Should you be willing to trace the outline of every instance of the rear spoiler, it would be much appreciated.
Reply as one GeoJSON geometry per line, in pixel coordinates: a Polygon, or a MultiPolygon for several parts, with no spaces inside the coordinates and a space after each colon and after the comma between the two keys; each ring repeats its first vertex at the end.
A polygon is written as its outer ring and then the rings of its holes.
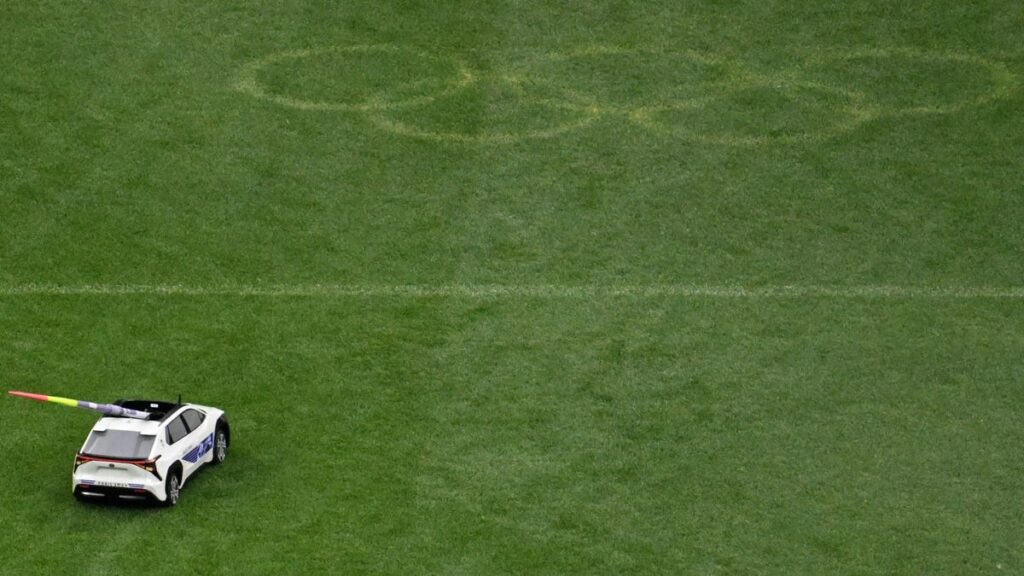
{"type": "MultiPolygon", "coordinates": [[[[92,431],[101,433],[109,431],[111,429],[104,423],[98,423],[94,427],[92,431]]],[[[160,430],[156,429],[154,430],[132,431],[144,436],[157,436],[160,430]]]]}

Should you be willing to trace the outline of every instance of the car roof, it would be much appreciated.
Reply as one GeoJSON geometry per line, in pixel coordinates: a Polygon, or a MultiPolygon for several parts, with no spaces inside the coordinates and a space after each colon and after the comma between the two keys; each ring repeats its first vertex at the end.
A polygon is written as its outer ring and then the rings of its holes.
{"type": "Polygon", "coordinates": [[[187,403],[173,406],[157,420],[150,420],[121,416],[106,416],[97,421],[93,428],[95,430],[113,430],[134,431],[142,433],[156,434],[160,428],[164,426],[187,409],[194,409],[206,413],[209,407],[187,403]]]}

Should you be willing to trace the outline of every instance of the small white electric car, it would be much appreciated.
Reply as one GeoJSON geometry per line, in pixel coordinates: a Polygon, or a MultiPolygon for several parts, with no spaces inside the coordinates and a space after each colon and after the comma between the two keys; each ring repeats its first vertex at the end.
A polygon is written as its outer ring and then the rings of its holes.
{"type": "Polygon", "coordinates": [[[225,460],[230,442],[230,428],[225,413],[220,409],[192,404],[141,400],[118,400],[114,405],[151,413],[150,419],[105,416],[97,422],[75,459],[72,482],[74,496],[80,500],[153,500],[166,506],[174,506],[179,502],[181,488],[203,464],[220,464],[225,460]]]}

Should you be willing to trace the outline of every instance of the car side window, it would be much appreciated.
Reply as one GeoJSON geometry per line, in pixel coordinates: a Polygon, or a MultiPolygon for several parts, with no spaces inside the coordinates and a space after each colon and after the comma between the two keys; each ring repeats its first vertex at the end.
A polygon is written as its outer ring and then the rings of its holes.
{"type": "Polygon", "coordinates": [[[184,412],[182,416],[184,419],[185,423],[190,431],[194,431],[198,429],[204,418],[202,414],[195,410],[189,409],[184,412]]]}
{"type": "Polygon", "coordinates": [[[188,432],[182,419],[181,415],[172,421],[167,427],[167,438],[168,444],[173,444],[177,442],[187,435],[188,432]]]}

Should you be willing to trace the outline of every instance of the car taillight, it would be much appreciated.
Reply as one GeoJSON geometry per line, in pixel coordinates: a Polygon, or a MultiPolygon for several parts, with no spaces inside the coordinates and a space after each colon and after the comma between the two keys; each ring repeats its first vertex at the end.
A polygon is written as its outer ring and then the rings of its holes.
{"type": "Polygon", "coordinates": [[[157,459],[137,462],[133,463],[141,468],[159,478],[161,478],[157,470],[156,461],[159,457],[158,455],[157,459]]]}
{"type": "Polygon", "coordinates": [[[83,457],[81,454],[76,454],[74,470],[75,469],[77,472],[77,468],[81,465],[88,461],[88,458],[83,457]]]}

